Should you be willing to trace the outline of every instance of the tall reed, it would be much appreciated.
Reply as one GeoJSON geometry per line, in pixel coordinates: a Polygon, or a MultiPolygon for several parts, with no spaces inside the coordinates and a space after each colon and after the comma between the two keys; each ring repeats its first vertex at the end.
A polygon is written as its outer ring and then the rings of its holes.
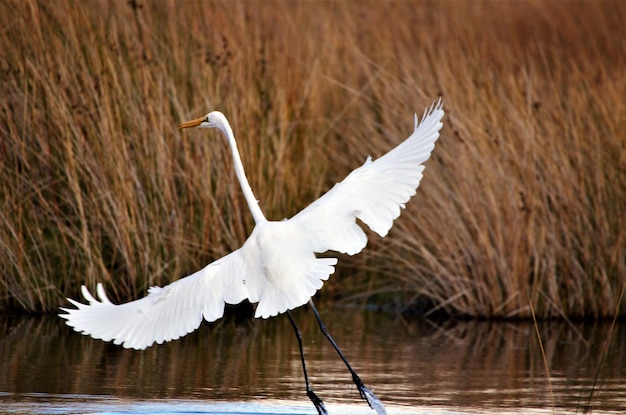
{"type": "Polygon", "coordinates": [[[290,217],[371,155],[379,156],[409,134],[413,115],[441,94],[447,110],[444,130],[417,195],[385,241],[373,237],[369,250],[355,260],[347,258],[326,291],[334,294],[381,293],[378,300],[430,305],[447,313],[494,317],[530,317],[529,297],[538,316],[613,316],[622,285],[626,284],[626,121],[625,8],[622,3],[498,2],[299,3],[285,2],[28,2],[4,0],[0,5],[0,310],[53,311],[83,283],[104,282],[120,302],[142,295],[149,285],[167,283],[240,246],[253,226],[232,171],[228,151],[219,134],[204,131],[180,134],[175,127],[179,121],[219,108],[231,119],[251,184],[269,218],[290,217]]]}

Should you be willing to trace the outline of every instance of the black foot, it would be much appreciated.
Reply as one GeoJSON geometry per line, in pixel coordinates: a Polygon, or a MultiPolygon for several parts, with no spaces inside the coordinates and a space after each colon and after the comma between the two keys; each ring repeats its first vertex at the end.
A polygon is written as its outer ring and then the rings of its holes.
{"type": "Polygon", "coordinates": [[[314,305],[312,299],[309,300],[309,304],[318,322],[320,329],[323,334],[329,341],[340,357],[341,358],[352,375],[353,381],[359,391],[361,398],[366,400],[371,409],[375,410],[378,415],[387,415],[385,408],[379,399],[369,389],[365,387],[363,383],[351,366],[328,331],[328,330],[322,321],[317,310],[314,305]]]}
{"type": "Polygon", "coordinates": [[[328,415],[328,413],[323,402],[314,392],[311,387],[307,372],[304,356],[302,342],[302,334],[291,314],[288,310],[287,314],[291,323],[298,341],[299,349],[305,382],[307,395],[314,405],[319,415],[328,415]]]}
{"type": "Polygon", "coordinates": [[[372,391],[365,387],[363,383],[356,373],[353,373],[353,380],[359,392],[362,399],[366,400],[371,409],[375,410],[378,415],[387,415],[386,409],[384,407],[382,403],[375,395],[372,391]]]}
{"type": "Polygon", "coordinates": [[[314,405],[318,413],[318,415],[328,415],[328,413],[323,402],[313,391],[314,390],[307,390],[307,395],[310,399],[314,405]]]}

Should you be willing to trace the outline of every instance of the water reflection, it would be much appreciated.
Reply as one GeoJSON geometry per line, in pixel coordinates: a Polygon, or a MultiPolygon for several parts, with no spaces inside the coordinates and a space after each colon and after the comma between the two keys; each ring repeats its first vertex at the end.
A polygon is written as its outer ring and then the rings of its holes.
{"type": "MultiPolygon", "coordinates": [[[[548,413],[582,413],[589,402],[595,413],[618,411],[626,409],[626,329],[616,325],[609,342],[610,325],[597,323],[570,325],[553,322],[540,323],[540,330],[550,374],[548,378],[533,323],[444,322],[412,321],[383,313],[334,308],[327,313],[320,307],[331,332],[366,383],[387,406],[399,409],[429,408],[480,413],[491,412],[544,410],[548,413]]],[[[264,321],[255,320],[237,324],[233,320],[202,326],[199,331],[178,341],[140,351],[127,350],[75,334],[57,318],[21,318],[0,316],[0,413],[26,401],[37,401],[36,397],[103,396],[135,402],[152,399],[201,400],[217,405],[221,402],[283,402],[285,407],[297,403],[289,413],[315,413],[303,392],[303,383],[297,345],[288,320],[282,317],[264,321]]],[[[361,402],[345,367],[318,331],[314,318],[305,310],[298,310],[295,314],[305,336],[305,352],[315,390],[326,402],[331,413],[345,406],[359,409],[359,413],[368,413],[366,404],[361,402]]]]}

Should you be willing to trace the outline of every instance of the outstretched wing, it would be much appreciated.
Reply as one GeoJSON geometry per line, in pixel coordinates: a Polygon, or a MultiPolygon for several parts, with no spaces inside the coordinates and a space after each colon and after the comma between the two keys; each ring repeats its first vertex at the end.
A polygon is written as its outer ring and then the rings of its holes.
{"type": "Polygon", "coordinates": [[[238,250],[210,264],[193,274],[178,280],[162,288],[158,287],[151,287],[147,296],[139,300],[117,305],[112,303],[107,297],[101,284],[97,284],[97,294],[100,300],[95,299],[84,285],[81,292],[89,304],[84,304],[71,299],[67,299],[77,308],[62,308],[66,313],[59,316],[67,320],[67,324],[77,331],[95,338],[113,342],[126,348],[144,349],[156,342],[160,344],[164,342],[177,339],[197,329],[204,318],[208,321],[215,321],[223,316],[225,303],[236,304],[248,297],[247,289],[243,283],[245,276],[245,268],[241,252],[238,250]]]}
{"type": "Polygon", "coordinates": [[[341,182],[309,206],[290,219],[308,240],[313,251],[320,253],[331,250],[353,255],[361,251],[367,244],[367,236],[356,222],[357,217],[382,237],[386,236],[394,221],[399,215],[406,202],[414,195],[422,177],[423,163],[429,158],[442,126],[443,106],[440,100],[424,112],[422,119],[419,123],[416,114],[414,131],[405,141],[377,160],[367,159],[365,164],[353,171],[341,182]]]}

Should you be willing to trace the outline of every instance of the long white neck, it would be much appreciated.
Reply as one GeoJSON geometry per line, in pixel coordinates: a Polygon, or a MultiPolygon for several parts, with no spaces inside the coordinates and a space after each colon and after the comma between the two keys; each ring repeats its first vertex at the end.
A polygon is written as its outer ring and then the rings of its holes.
{"type": "Polygon", "coordinates": [[[241,188],[255,222],[256,224],[267,221],[260,208],[257,200],[251,188],[246,176],[232,129],[227,122],[225,124],[220,126],[220,128],[226,137],[231,148],[235,172],[240,183],[241,188]]]}

